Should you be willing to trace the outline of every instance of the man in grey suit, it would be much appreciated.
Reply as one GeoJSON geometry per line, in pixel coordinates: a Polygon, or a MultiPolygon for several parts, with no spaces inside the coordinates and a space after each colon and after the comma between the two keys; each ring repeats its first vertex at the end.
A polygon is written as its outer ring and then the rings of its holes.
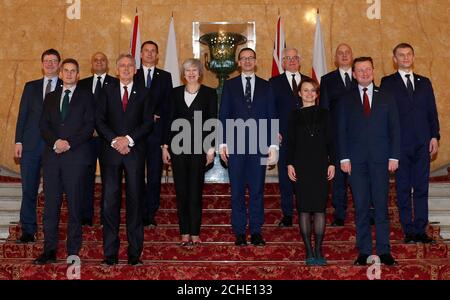
{"type": "Polygon", "coordinates": [[[41,160],[44,147],[44,142],[41,136],[39,128],[39,123],[43,107],[43,101],[46,95],[62,84],[62,81],[58,77],[59,67],[61,58],[57,50],[53,49],[48,49],[42,53],[41,57],[43,78],[26,83],[23,92],[20,104],[19,113],[16,128],[14,156],[16,160],[20,161],[20,166],[22,185],[22,201],[20,215],[20,221],[22,230],[22,234],[17,242],[22,243],[34,242],[37,229],[36,205],[38,189],[40,181],[41,160]]]}

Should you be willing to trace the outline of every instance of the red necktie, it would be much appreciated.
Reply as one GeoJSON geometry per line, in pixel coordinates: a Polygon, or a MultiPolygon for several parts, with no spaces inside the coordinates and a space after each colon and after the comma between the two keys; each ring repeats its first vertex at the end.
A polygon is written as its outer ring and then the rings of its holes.
{"type": "Polygon", "coordinates": [[[371,110],[369,102],[369,98],[366,92],[367,92],[368,89],[367,88],[363,88],[363,101],[364,113],[366,117],[369,117],[370,115],[370,110],[371,110]]]}
{"type": "Polygon", "coordinates": [[[127,107],[128,101],[128,93],[127,86],[122,87],[124,88],[124,93],[122,101],[123,111],[125,112],[127,107]]]}

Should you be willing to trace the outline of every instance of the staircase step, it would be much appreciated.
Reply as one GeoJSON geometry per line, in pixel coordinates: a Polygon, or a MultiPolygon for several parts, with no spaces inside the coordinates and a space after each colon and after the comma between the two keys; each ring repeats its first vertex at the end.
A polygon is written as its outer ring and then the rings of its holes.
{"type": "MultiPolygon", "coordinates": [[[[231,209],[205,209],[202,213],[202,224],[231,224],[231,209]]],[[[160,209],[157,213],[155,217],[157,224],[178,224],[178,217],[176,209],[160,209]]],[[[264,224],[278,224],[282,217],[282,213],[280,209],[266,209],[264,212],[264,224]]],[[[390,222],[394,224],[399,222],[399,218],[397,208],[391,208],[389,210],[389,214],[390,222]]],[[[67,223],[68,215],[68,210],[62,209],[60,216],[60,223],[67,223]]],[[[354,212],[349,209],[346,222],[350,223],[354,223],[354,212]]],[[[39,207],[37,211],[38,219],[38,223],[42,224],[43,209],[39,207]]],[[[328,210],[326,218],[328,224],[332,222],[333,218],[331,210],[328,210]]],[[[99,212],[95,213],[93,223],[96,224],[100,224],[99,212]]],[[[121,224],[125,224],[125,211],[121,210],[121,224]]],[[[294,213],[293,220],[294,224],[298,224],[297,215],[294,213]]]]}
{"type": "Polygon", "coordinates": [[[450,225],[450,210],[429,210],[429,221],[435,223],[435,222],[440,224],[438,225],[450,225]]]}
{"type": "Polygon", "coordinates": [[[21,197],[13,198],[9,196],[8,197],[4,196],[0,196],[0,215],[2,211],[20,211],[21,205],[21,197]]]}
{"type": "Polygon", "coordinates": [[[438,196],[443,197],[449,197],[450,195],[450,183],[430,183],[429,188],[429,196],[432,197],[438,196]]]}
{"type": "MultiPolygon", "coordinates": [[[[162,262],[144,261],[144,265],[136,267],[126,265],[126,261],[120,261],[118,265],[111,267],[101,265],[98,261],[82,261],[80,275],[82,280],[183,280],[303,280],[327,280],[331,278],[353,280],[367,280],[367,267],[352,266],[352,261],[339,262],[329,261],[328,267],[310,267],[301,262],[218,262],[210,263],[188,262],[162,262]]],[[[447,260],[422,260],[399,260],[399,266],[393,267],[381,266],[381,280],[450,280],[450,267],[447,260]]],[[[32,265],[30,260],[4,260],[0,265],[0,280],[24,279],[43,280],[67,280],[67,266],[64,260],[54,264],[43,266],[32,265]]]]}
{"type": "MultiPolygon", "coordinates": [[[[288,228],[280,228],[276,226],[263,226],[262,233],[266,241],[277,242],[300,242],[301,238],[299,232],[298,225],[288,228]]],[[[168,225],[164,226],[158,226],[155,228],[144,228],[144,240],[155,242],[178,242],[180,239],[180,233],[177,225],[168,225]]],[[[201,230],[201,237],[204,242],[234,242],[235,237],[230,226],[204,226],[201,230]]],[[[356,241],[354,225],[347,225],[343,227],[326,227],[325,237],[325,241],[346,241],[353,242],[356,241]]],[[[83,229],[83,241],[94,241],[103,242],[103,228],[99,226],[86,227],[86,225],[83,229]]],[[[404,237],[403,232],[400,226],[391,226],[390,240],[396,240],[401,241],[404,237]]],[[[20,225],[15,227],[11,226],[10,231],[9,241],[15,241],[20,237],[21,233],[20,225]]],[[[439,231],[438,227],[430,226],[428,234],[436,239],[439,239],[439,231]]],[[[119,232],[120,241],[127,241],[126,228],[121,226],[119,232]]],[[[60,227],[58,236],[59,240],[66,240],[67,234],[65,228],[60,227]]],[[[43,229],[40,225],[38,229],[37,239],[41,242],[44,238],[43,229]]],[[[373,230],[373,238],[375,238],[375,230],[373,230]]]]}
{"type": "MultiPolygon", "coordinates": [[[[251,245],[244,247],[237,247],[232,242],[220,243],[207,243],[194,247],[182,247],[175,243],[163,242],[165,243],[144,242],[142,260],[167,261],[252,261],[295,261],[299,262],[305,260],[305,252],[304,245],[298,242],[282,243],[269,242],[263,247],[255,247],[251,245]]],[[[450,259],[449,250],[450,245],[443,243],[439,243],[431,245],[391,243],[391,252],[394,257],[400,259],[450,259]]],[[[0,245],[0,258],[35,258],[43,252],[43,243],[24,244],[5,243],[0,245]]],[[[354,260],[358,254],[354,242],[345,242],[323,243],[323,253],[328,260],[354,260]]],[[[79,255],[81,259],[103,259],[103,247],[101,243],[95,242],[84,242],[79,255]]],[[[62,258],[68,257],[65,250],[65,241],[59,242],[57,257],[62,258]]],[[[119,259],[127,259],[127,244],[122,242],[119,252],[119,259]]]]}

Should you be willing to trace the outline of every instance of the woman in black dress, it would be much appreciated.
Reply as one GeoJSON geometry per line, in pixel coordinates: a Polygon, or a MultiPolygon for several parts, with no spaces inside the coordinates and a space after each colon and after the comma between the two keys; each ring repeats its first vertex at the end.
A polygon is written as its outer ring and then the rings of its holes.
{"type": "Polygon", "coordinates": [[[185,85],[173,89],[169,100],[168,117],[164,122],[165,130],[163,138],[162,152],[163,162],[172,165],[174,182],[176,194],[178,215],[181,238],[181,246],[197,245],[201,243],[200,235],[202,207],[202,192],[206,167],[213,163],[215,153],[213,144],[207,146],[204,142],[206,137],[211,134],[212,130],[206,130],[194,133],[194,119],[200,115],[203,122],[212,119],[217,119],[217,92],[213,89],[201,84],[201,79],[203,72],[202,63],[197,59],[187,59],[182,66],[182,72],[184,77],[185,85]],[[189,135],[180,140],[181,133],[185,133],[186,129],[191,131],[189,135]]]}
{"type": "Polygon", "coordinates": [[[318,84],[312,79],[304,79],[298,87],[298,93],[303,104],[302,108],[291,113],[289,120],[287,148],[288,147],[287,165],[289,178],[294,182],[300,229],[306,250],[306,265],[327,265],[322,252],[322,245],[325,228],[325,215],[328,192],[328,181],[334,177],[335,170],[334,163],[334,143],[332,137],[328,111],[316,105],[319,88],[318,84]],[[313,217],[313,222],[315,238],[314,252],[311,243],[311,217],[313,217]]]}

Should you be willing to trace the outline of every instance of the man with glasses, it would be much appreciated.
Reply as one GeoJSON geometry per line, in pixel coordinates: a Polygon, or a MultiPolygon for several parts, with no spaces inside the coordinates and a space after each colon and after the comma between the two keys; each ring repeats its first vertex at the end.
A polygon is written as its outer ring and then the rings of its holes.
{"type": "Polygon", "coordinates": [[[300,109],[302,105],[297,92],[297,88],[302,80],[309,77],[299,72],[300,66],[300,58],[298,54],[298,50],[294,48],[285,48],[283,52],[283,57],[282,66],[285,71],[284,73],[270,79],[269,82],[273,91],[279,119],[280,133],[280,149],[278,165],[279,186],[281,195],[281,206],[283,214],[283,219],[277,224],[281,227],[292,227],[293,203],[293,186],[288,177],[286,160],[287,154],[287,149],[285,141],[287,140],[288,119],[291,111],[300,109]]]}
{"type": "Polygon", "coordinates": [[[17,242],[22,243],[34,242],[37,229],[36,211],[37,195],[40,182],[40,174],[42,153],[44,148],[44,143],[39,130],[39,123],[43,107],[43,101],[46,95],[54,90],[63,83],[58,77],[60,59],[60,55],[58,51],[54,49],[48,49],[41,54],[42,69],[45,77],[32,81],[26,83],[22,94],[16,128],[14,156],[16,160],[20,160],[20,166],[22,185],[22,201],[20,213],[20,219],[22,234],[17,242]]]}
{"type": "Polygon", "coordinates": [[[227,163],[231,187],[232,215],[231,219],[233,231],[236,237],[235,245],[240,246],[247,245],[246,237],[247,211],[245,196],[245,189],[248,184],[250,194],[249,207],[249,227],[251,235],[251,243],[256,246],[264,246],[265,242],[261,234],[261,228],[264,221],[264,209],[263,200],[266,166],[261,161],[264,155],[268,155],[267,165],[276,164],[278,146],[274,145],[277,136],[271,137],[270,125],[265,128],[257,123],[263,120],[270,124],[271,120],[276,118],[276,109],[269,83],[255,75],[256,65],[256,52],[250,48],[242,48],[238,56],[241,75],[225,82],[222,97],[219,113],[219,117],[224,129],[224,144],[220,144],[220,155],[222,160],[227,163]],[[265,146],[267,148],[253,153],[251,150],[260,144],[258,136],[267,135],[265,146]],[[236,126],[227,129],[226,120],[233,122],[243,121],[243,128],[236,126]],[[239,139],[240,135],[235,136],[235,132],[244,132],[244,138],[239,139]],[[257,128],[251,128],[253,123],[257,128]],[[270,147],[267,145],[274,141],[270,147]],[[257,129],[256,133],[251,129],[257,129]]]}

